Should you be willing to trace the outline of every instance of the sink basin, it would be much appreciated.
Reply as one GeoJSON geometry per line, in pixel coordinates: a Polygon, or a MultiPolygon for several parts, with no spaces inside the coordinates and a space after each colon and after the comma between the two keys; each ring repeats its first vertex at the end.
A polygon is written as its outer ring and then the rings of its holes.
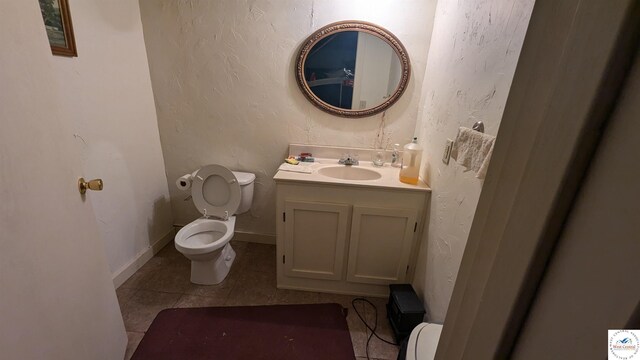
{"type": "Polygon", "coordinates": [[[381,174],[373,170],[358,167],[350,166],[335,166],[333,167],[325,167],[318,170],[318,173],[325,176],[338,179],[349,180],[375,180],[381,178],[381,174]]]}

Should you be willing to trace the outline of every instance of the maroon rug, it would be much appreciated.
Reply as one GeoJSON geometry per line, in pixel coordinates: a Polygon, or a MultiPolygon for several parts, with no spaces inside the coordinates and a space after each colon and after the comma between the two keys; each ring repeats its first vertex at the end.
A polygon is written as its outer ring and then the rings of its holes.
{"type": "Polygon", "coordinates": [[[355,359],[346,317],[346,310],[338,304],[311,304],[307,305],[287,305],[166,309],[158,314],[131,359],[192,359],[240,360],[245,359],[280,359],[331,360],[355,359]]]}

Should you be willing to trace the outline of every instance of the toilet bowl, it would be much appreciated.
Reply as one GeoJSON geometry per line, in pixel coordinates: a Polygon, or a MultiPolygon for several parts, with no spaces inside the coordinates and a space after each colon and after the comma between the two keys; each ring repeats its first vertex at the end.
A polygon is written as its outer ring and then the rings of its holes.
{"type": "Polygon", "coordinates": [[[220,165],[207,165],[195,172],[192,181],[191,194],[194,204],[204,216],[184,226],[175,236],[175,248],[191,260],[191,282],[204,285],[212,285],[221,283],[228,274],[237,255],[229,243],[234,233],[236,217],[234,215],[248,211],[252,203],[255,175],[250,173],[234,172],[220,165]]]}

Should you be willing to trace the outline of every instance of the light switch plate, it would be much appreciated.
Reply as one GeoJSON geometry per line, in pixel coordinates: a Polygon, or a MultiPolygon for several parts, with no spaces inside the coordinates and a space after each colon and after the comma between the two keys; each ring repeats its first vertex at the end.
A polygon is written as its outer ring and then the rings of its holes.
{"type": "Polygon", "coordinates": [[[445,149],[443,155],[442,161],[443,163],[448,165],[450,159],[452,147],[453,145],[453,140],[451,139],[447,139],[445,149]]]}

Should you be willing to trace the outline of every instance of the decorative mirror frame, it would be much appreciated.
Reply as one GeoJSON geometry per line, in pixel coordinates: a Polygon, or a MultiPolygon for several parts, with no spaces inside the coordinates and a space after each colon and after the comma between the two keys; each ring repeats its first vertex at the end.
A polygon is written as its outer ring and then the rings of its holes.
{"type": "Polygon", "coordinates": [[[406,89],[409,81],[411,70],[410,61],[406,50],[398,38],[387,30],[374,24],[362,21],[356,21],[351,20],[332,23],[321,28],[308,37],[302,45],[297,59],[296,70],[296,78],[298,85],[303,93],[315,106],[324,111],[342,117],[357,118],[371,116],[384,111],[397,102],[406,89]],[[317,42],[333,34],[347,31],[361,31],[374,35],[388,43],[394,50],[398,56],[402,67],[402,75],[396,91],[387,99],[382,103],[372,108],[361,110],[353,110],[340,108],[326,103],[316,96],[311,90],[304,78],[304,67],[308,54],[317,42]]]}

